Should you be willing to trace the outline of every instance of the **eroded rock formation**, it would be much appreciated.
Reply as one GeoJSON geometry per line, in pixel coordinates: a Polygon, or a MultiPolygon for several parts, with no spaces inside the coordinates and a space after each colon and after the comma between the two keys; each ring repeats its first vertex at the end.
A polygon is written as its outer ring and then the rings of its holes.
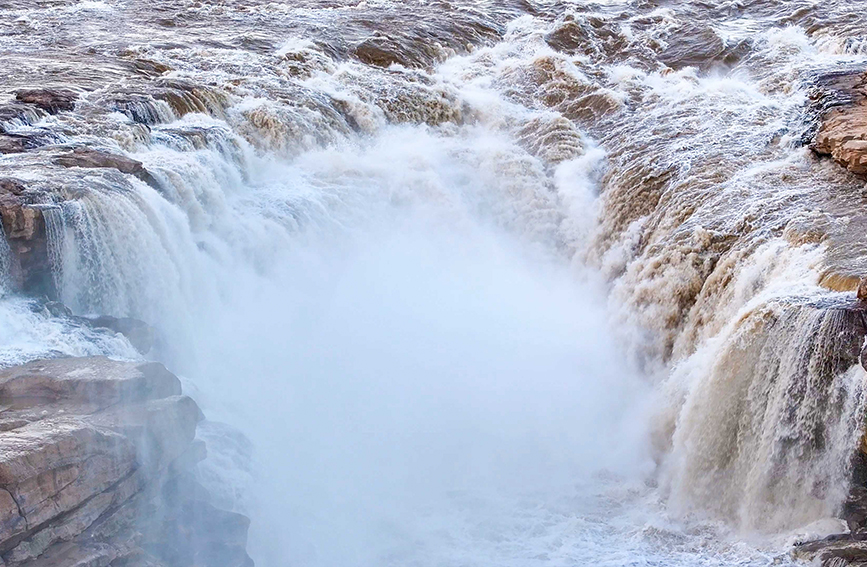
{"type": "Polygon", "coordinates": [[[55,293],[47,247],[45,222],[42,211],[37,204],[40,199],[27,190],[26,186],[21,181],[14,179],[0,179],[0,219],[11,254],[10,277],[15,288],[29,291],[33,293],[53,296],[55,293]]]}
{"type": "Polygon", "coordinates": [[[68,111],[74,109],[78,94],[70,89],[36,88],[34,89],[21,89],[16,92],[16,100],[26,104],[31,104],[43,110],[52,114],[62,111],[68,111]]]}
{"type": "Polygon", "coordinates": [[[832,75],[823,79],[820,89],[820,96],[827,108],[822,119],[812,147],[819,154],[828,155],[854,173],[861,175],[867,174],[867,78],[862,72],[846,72],[832,75]]]}
{"type": "Polygon", "coordinates": [[[193,438],[202,414],[192,398],[181,395],[180,381],[159,363],[116,362],[103,357],[42,360],[0,371],[0,557],[6,566],[80,565],[239,566],[252,564],[245,550],[248,518],[215,508],[192,474],[195,464],[205,456],[205,446],[193,438]]]}

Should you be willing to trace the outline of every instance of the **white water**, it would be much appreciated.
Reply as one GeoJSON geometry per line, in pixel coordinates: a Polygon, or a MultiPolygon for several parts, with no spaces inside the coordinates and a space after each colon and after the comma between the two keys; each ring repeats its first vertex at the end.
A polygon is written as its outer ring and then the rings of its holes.
{"type": "MultiPolygon", "coordinates": [[[[157,356],[183,377],[209,418],[237,429],[206,423],[200,432],[211,448],[201,473],[222,503],[252,516],[250,552],[260,566],[715,565],[786,564],[785,545],[693,516],[697,498],[685,498],[676,514],[668,514],[667,492],[657,490],[647,428],[650,414],[660,410],[659,391],[630,363],[631,310],[611,328],[605,287],[580,260],[596,225],[598,179],[605,166],[605,153],[568,121],[568,142],[546,152],[569,158],[555,166],[530,152],[518,140],[529,124],[562,125],[556,111],[527,109],[501,95],[495,80],[552,57],[567,80],[585,81],[580,71],[545,47],[535,21],[525,18],[513,23],[508,41],[470,56],[453,58],[438,69],[429,90],[472,118],[467,124],[389,126],[381,109],[356,95],[367,69],[347,62],[313,75],[304,86],[334,95],[351,106],[362,133],[323,126],[314,112],[253,124],[248,117],[278,113],[280,107],[260,99],[239,100],[223,120],[194,114],[153,129],[153,143],[131,148],[162,185],[163,194],[141,182],[91,172],[87,191],[63,207],[64,222],[51,224],[52,248],[64,302],[80,313],[132,314],[158,326],[164,338],[157,356]],[[205,132],[210,144],[196,148],[174,133],[205,132]],[[257,152],[231,130],[259,139],[268,152],[257,152]]],[[[10,353],[4,364],[59,352],[134,356],[125,341],[74,331],[45,316],[26,314],[19,300],[4,300],[0,314],[10,353]]],[[[701,407],[703,378],[726,379],[725,369],[715,373],[712,348],[699,352],[671,378],[693,397],[681,419],[691,425],[676,438],[680,457],[689,451],[690,435],[726,409],[701,407]]],[[[626,100],[631,81],[659,85],[677,107],[685,90],[701,104],[711,80],[698,81],[690,70],[664,76],[616,68],[626,90],[611,97],[626,100]]],[[[734,78],[732,89],[773,108],[774,101],[734,78]]],[[[674,462],[675,492],[690,493],[692,477],[674,462]]],[[[280,55],[308,46],[288,40],[280,55]]],[[[713,483],[700,492],[699,498],[715,498],[713,483]]],[[[736,297],[729,317],[751,298],[736,297]]],[[[822,505],[805,520],[830,512],[822,505]]],[[[782,281],[788,274],[761,274],[782,281]]]]}

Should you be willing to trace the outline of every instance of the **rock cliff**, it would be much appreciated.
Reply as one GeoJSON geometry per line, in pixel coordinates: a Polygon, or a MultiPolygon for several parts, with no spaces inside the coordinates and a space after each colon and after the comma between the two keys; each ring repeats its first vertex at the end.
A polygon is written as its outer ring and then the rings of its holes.
{"type": "Polygon", "coordinates": [[[253,564],[245,552],[248,518],[212,507],[206,490],[194,480],[194,467],[205,455],[204,444],[195,440],[196,426],[203,416],[194,400],[181,394],[180,380],[159,363],[118,362],[102,357],[39,360],[0,372],[0,565],[31,567],[53,565],[110,566],[143,565],[170,567],[209,566],[241,567],[253,564]]]}

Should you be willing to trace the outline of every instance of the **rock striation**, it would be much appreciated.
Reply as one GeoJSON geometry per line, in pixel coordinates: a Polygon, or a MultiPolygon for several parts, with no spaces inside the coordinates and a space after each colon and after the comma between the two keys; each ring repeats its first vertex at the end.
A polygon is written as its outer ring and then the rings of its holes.
{"type": "Polygon", "coordinates": [[[867,77],[861,72],[845,72],[834,74],[821,78],[816,97],[825,107],[812,147],[819,155],[828,155],[855,174],[863,175],[867,173],[867,77]]]}
{"type": "Polygon", "coordinates": [[[43,199],[41,195],[29,190],[22,182],[16,179],[6,178],[0,180],[0,222],[12,256],[11,275],[14,288],[53,297],[56,292],[49,259],[45,221],[40,203],[43,199]]]}
{"type": "Polygon", "coordinates": [[[45,359],[0,371],[0,565],[38,567],[53,565],[188,567],[237,567],[253,565],[245,550],[248,519],[240,514],[219,510],[210,504],[207,491],[194,479],[195,464],[206,456],[204,444],[195,440],[196,426],[203,417],[194,400],[181,394],[180,381],[161,364],[113,361],[104,357],[45,359]]]}

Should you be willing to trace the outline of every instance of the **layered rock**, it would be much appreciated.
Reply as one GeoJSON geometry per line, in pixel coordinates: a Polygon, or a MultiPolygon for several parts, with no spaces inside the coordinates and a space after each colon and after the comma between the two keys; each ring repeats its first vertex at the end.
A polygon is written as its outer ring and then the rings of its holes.
{"type": "Polygon", "coordinates": [[[116,362],[103,357],[41,360],[0,372],[0,557],[6,566],[78,565],[237,566],[252,564],[245,551],[248,520],[241,515],[216,509],[209,502],[208,494],[194,479],[193,468],[205,455],[203,443],[195,441],[196,426],[203,416],[193,400],[181,394],[180,381],[159,363],[116,362]]]}
{"type": "MultiPolygon", "coordinates": [[[[47,180],[35,181],[9,177],[0,177],[0,223],[11,253],[9,274],[13,290],[36,296],[45,296],[55,300],[58,296],[49,244],[51,212],[56,213],[56,223],[60,223],[62,202],[75,198],[73,180],[86,187],[86,175],[90,172],[75,172],[67,185],[64,181],[47,180]]],[[[76,147],[62,153],[51,152],[53,163],[60,168],[73,168],[79,170],[115,170],[137,178],[154,186],[159,184],[144,167],[142,163],[117,153],[86,147],[76,147]]],[[[4,141],[4,135],[0,133],[0,153],[3,153],[4,141]]]]}
{"type": "Polygon", "coordinates": [[[40,200],[37,195],[33,195],[21,181],[14,179],[0,179],[0,221],[12,255],[11,278],[15,288],[49,296],[54,296],[56,292],[52,276],[47,241],[45,221],[42,210],[36,202],[40,200]]]}
{"type": "Polygon", "coordinates": [[[821,121],[812,146],[815,151],[821,155],[828,155],[854,173],[861,175],[867,174],[867,78],[861,72],[845,72],[831,75],[822,79],[817,97],[825,107],[821,121]]]}
{"type": "Polygon", "coordinates": [[[78,94],[68,89],[36,88],[34,89],[21,89],[15,92],[17,101],[27,104],[31,104],[43,110],[52,114],[63,111],[69,111],[75,109],[75,102],[78,98],[78,94]]]}

